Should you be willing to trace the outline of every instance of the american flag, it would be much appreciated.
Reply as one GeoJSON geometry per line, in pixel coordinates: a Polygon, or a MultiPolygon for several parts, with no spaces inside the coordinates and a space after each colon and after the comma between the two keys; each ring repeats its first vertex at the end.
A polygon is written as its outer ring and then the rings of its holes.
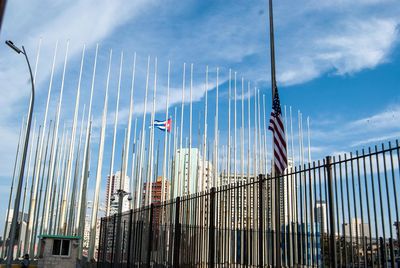
{"type": "Polygon", "coordinates": [[[275,89],[273,92],[273,99],[271,115],[270,119],[269,130],[271,130],[273,134],[274,156],[274,160],[275,170],[278,175],[283,173],[287,165],[287,152],[286,145],[284,124],[283,123],[281,109],[279,96],[277,87],[275,85],[275,89]]]}

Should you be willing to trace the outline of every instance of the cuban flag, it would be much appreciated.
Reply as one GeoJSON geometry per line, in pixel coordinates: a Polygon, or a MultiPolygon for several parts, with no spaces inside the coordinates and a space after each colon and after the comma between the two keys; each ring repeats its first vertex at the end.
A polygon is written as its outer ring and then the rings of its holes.
{"type": "Polygon", "coordinates": [[[153,127],[158,128],[160,130],[170,132],[171,130],[172,120],[170,117],[170,119],[162,121],[156,120],[154,120],[153,125],[153,127]]]}

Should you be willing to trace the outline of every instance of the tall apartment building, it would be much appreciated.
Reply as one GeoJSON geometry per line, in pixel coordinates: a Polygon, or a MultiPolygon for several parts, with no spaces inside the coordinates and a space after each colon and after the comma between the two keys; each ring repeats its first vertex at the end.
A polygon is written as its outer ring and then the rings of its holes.
{"type": "Polygon", "coordinates": [[[211,188],[213,184],[213,173],[212,164],[208,161],[203,159],[203,158],[200,154],[199,149],[195,148],[183,148],[177,150],[174,155],[174,171],[172,180],[171,191],[171,198],[175,198],[179,196],[182,196],[195,193],[206,190],[211,188]]]}
{"type": "MultiPolygon", "coordinates": [[[[162,199],[162,176],[158,176],[156,182],[152,182],[151,193],[151,203],[157,204],[161,203],[162,199]]],[[[164,201],[166,201],[170,199],[170,181],[166,179],[165,181],[164,190],[164,201]]],[[[146,199],[146,193],[147,183],[146,181],[143,185],[142,196],[142,203],[143,207],[145,205],[144,203],[146,199]]]]}
{"type": "MultiPolygon", "coordinates": [[[[119,171],[114,174],[110,176],[107,177],[106,198],[106,210],[107,212],[109,206],[110,211],[110,215],[112,215],[118,212],[119,196],[118,198],[117,192],[121,187],[121,172],[119,171]]],[[[130,192],[130,178],[126,175],[125,178],[122,182],[122,190],[126,192],[130,192]]],[[[122,206],[122,211],[126,211],[130,209],[130,203],[127,196],[124,196],[122,206]]]]}
{"type": "Polygon", "coordinates": [[[317,200],[315,206],[314,211],[314,215],[315,223],[319,225],[321,234],[322,233],[327,233],[328,230],[327,225],[328,227],[327,216],[327,205],[326,201],[317,200]]]}

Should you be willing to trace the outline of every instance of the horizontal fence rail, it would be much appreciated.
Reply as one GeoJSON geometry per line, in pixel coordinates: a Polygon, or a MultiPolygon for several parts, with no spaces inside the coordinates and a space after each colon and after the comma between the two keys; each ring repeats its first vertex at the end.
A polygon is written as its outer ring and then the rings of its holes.
{"type": "Polygon", "coordinates": [[[281,176],[239,176],[230,184],[199,193],[177,198],[162,204],[157,204],[105,218],[101,220],[98,256],[98,267],[272,267],[400,267],[398,190],[400,182],[400,147],[396,140],[396,146],[392,147],[391,143],[352,154],[336,157],[328,157],[323,160],[292,168],[281,176]]]}

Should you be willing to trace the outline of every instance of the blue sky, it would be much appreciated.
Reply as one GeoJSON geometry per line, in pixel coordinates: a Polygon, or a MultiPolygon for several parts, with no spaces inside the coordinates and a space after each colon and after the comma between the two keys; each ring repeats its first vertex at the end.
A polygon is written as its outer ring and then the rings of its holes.
{"type": "MultiPolygon", "coordinates": [[[[133,53],[137,52],[137,76],[135,96],[135,114],[141,121],[147,55],[152,57],[152,69],[154,57],[158,57],[158,117],[162,118],[165,104],[167,61],[172,61],[171,90],[171,103],[181,102],[182,64],[194,63],[194,115],[195,119],[203,106],[205,67],[210,67],[209,105],[214,104],[215,68],[220,66],[221,111],[227,111],[227,83],[229,67],[248,81],[270,100],[269,44],[267,22],[267,1],[178,1],[174,0],[106,1],[27,1],[15,0],[8,3],[1,34],[1,42],[9,38],[19,45],[24,44],[33,63],[39,39],[43,38],[40,60],[38,65],[36,114],[38,121],[42,121],[55,42],[59,41],[50,117],[54,116],[55,106],[59,93],[66,40],[70,39],[70,48],[61,123],[71,124],[82,46],[87,46],[82,85],[82,104],[88,101],[95,44],[99,43],[100,49],[93,110],[95,123],[93,149],[96,154],[109,49],[113,49],[110,95],[104,174],[107,173],[118,72],[120,52],[125,52],[121,95],[120,128],[118,134],[119,145],[123,137],[123,129],[126,125],[133,53]]],[[[400,33],[400,7],[397,0],[360,0],[292,1],[287,0],[275,2],[275,26],[277,73],[282,105],[292,106],[295,115],[298,109],[311,120],[312,159],[319,159],[327,155],[356,150],[386,140],[393,140],[400,136],[400,33]]],[[[0,117],[0,208],[4,214],[21,118],[26,111],[29,93],[29,81],[24,60],[2,44],[0,50],[1,111],[0,117]]],[[[192,131],[197,138],[197,119],[192,131]]],[[[90,186],[89,200],[94,187],[92,179],[90,186]]],[[[221,136],[227,127],[221,123],[221,136]]],[[[266,110],[270,111],[271,103],[267,102],[266,110]]],[[[119,163],[120,148],[116,148],[119,163]]]]}

